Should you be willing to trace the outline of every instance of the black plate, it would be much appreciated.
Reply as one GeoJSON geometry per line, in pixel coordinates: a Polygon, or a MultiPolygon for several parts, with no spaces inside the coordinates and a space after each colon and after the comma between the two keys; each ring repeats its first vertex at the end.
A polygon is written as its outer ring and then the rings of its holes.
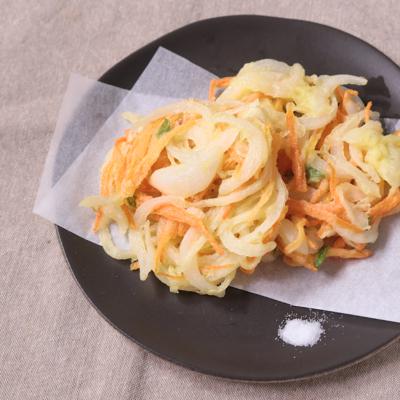
{"type": "MultiPolygon", "coordinates": [[[[333,313],[326,313],[325,336],[314,348],[302,349],[286,345],[276,338],[278,326],[288,313],[306,317],[310,315],[321,316],[321,311],[295,307],[229,287],[225,297],[221,299],[186,293],[175,295],[153,277],[142,283],[137,274],[129,271],[126,263],[111,259],[100,247],[59,228],[59,236],[72,271],[82,289],[96,309],[116,328],[146,349],[166,359],[200,372],[233,379],[253,381],[280,381],[303,378],[328,372],[356,362],[393,341],[400,333],[400,324],[333,313]]],[[[233,75],[245,62],[263,58],[275,58],[289,63],[301,62],[309,73],[327,74],[346,73],[367,76],[371,82],[360,94],[373,100],[375,105],[387,116],[395,117],[395,110],[400,110],[400,91],[390,91],[400,87],[400,70],[390,59],[368,44],[346,33],[316,23],[258,16],[233,16],[200,21],[167,34],[132,54],[110,69],[100,80],[123,88],[131,88],[159,46],[163,46],[220,76],[233,75]]]]}

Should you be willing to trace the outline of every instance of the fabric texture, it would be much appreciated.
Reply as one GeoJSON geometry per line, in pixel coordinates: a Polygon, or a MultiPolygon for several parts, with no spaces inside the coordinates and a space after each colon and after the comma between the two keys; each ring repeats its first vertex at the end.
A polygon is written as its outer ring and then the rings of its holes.
{"type": "Polygon", "coordinates": [[[146,352],[119,333],[97,314],[82,294],[67,267],[53,226],[31,212],[46,154],[70,72],[74,71],[95,79],[125,56],[163,34],[191,22],[208,17],[235,14],[259,14],[310,20],[337,27],[364,39],[400,64],[400,4],[396,1],[288,1],[241,1],[237,0],[183,1],[168,0],[114,1],[43,0],[35,2],[1,0],[0,27],[0,191],[1,195],[0,210],[0,399],[133,399],[137,400],[170,399],[322,399],[394,399],[400,397],[400,342],[396,343],[365,361],[346,369],[321,378],[283,384],[251,384],[231,382],[199,374],[174,365],[146,352]]]}

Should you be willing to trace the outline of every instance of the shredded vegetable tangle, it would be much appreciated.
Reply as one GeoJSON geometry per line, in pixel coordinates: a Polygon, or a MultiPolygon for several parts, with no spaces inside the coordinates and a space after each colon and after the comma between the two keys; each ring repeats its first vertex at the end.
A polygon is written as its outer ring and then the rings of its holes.
{"type": "Polygon", "coordinates": [[[115,143],[106,158],[100,174],[100,195],[86,198],[80,203],[96,212],[93,228],[106,252],[114,258],[131,260],[131,270],[139,270],[140,278],[145,280],[151,272],[174,292],[183,290],[222,297],[238,271],[252,275],[260,261],[273,261],[280,253],[287,265],[316,271],[322,267],[327,258],[363,258],[371,255],[368,245],[377,239],[380,219],[400,210],[400,135],[384,135],[378,114],[373,111],[371,101],[365,106],[354,90],[347,89],[344,85],[366,85],[366,79],[351,75],[321,76],[307,76],[301,64],[288,65],[274,60],[263,60],[247,64],[234,76],[211,81],[208,101],[188,100],[166,106],[145,117],[127,118],[131,125],[115,143]],[[119,234],[127,240],[126,247],[120,247],[113,226],[117,226],[119,234]]]}

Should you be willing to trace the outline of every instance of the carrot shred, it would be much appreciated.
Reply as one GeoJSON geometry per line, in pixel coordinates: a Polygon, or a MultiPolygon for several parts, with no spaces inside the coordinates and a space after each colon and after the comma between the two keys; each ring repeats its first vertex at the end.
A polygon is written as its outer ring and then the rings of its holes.
{"type": "Polygon", "coordinates": [[[372,101],[368,101],[368,102],[364,110],[365,118],[365,123],[367,123],[370,119],[371,110],[372,106],[372,101]]]}
{"type": "Polygon", "coordinates": [[[151,185],[147,177],[142,182],[137,189],[137,191],[139,191],[144,194],[148,195],[152,197],[157,197],[161,195],[160,191],[151,185]]]}
{"type": "Polygon", "coordinates": [[[285,262],[290,266],[295,267],[304,267],[314,272],[318,271],[317,270],[314,263],[313,256],[311,255],[306,255],[298,253],[294,252],[296,253],[291,253],[290,255],[286,255],[283,257],[285,262]]]}
{"type": "Polygon", "coordinates": [[[332,230],[331,226],[327,223],[323,222],[317,232],[317,236],[321,239],[325,239],[327,236],[332,230]]]}
{"type": "Polygon", "coordinates": [[[381,179],[378,185],[380,194],[381,194],[381,197],[384,197],[385,193],[385,181],[382,179],[381,179]]]}
{"type": "Polygon", "coordinates": [[[338,237],[333,244],[332,247],[337,248],[345,248],[346,246],[346,244],[343,238],[342,237],[338,237]]]}
{"type": "Polygon", "coordinates": [[[125,167],[125,160],[122,156],[121,147],[126,141],[126,137],[121,137],[116,140],[113,148],[107,162],[102,169],[100,183],[100,189],[101,195],[105,196],[113,194],[117,191],[117,186],[123,174],[125,167]]]}
{"type": "Polygon", "coordinates": [[[273,99],[273,105],[276,111],[283,112],[283,110],[284,102],[282,98],[277,98],[273,99]]]}
{"type": "Polygon", "coordinates": [[[367,244],[357,243],[355,244],[354,245],[355,249],[359,251],[361,251],[365,249],[366,245],[367,244]]]}
{"type": "Polygon", "coordinates": [[[152,166],[151,170],[153,171],[158,169],[167,167],[167,166],[171,165],[171,163],[168,157],[167,151],[164,149],[163,149],[159,156],[159,157],[155,163],[152,166]]]}
{"type": "Polygon", "coordinates": [[[321,134],[321,136],[318,141],[316,147],[317,150],[320,150],[326,138],[339,123],[344,119],[342,116],[341,112],[338,110],[337,114],[333,120],[328,124],[326,125],[321,134]]]}
{"type": "Polygon", "coordinates": [[[222,219],[227,219],[232,212],[234,208],[233,204],[228,204],[230,205],[225,206],[225,209],[222,216],[222,219]]]}
{"type": "Polygon", "coordinates": [[[177,227],[177,223],[174,221],[168,219],[160,218],[158,225],[157,236],[157,247],[155,255],[155,271],[158,272],[158,267],[162,259],[163,254],[167,246],[170,241],[175,235],[177,227]]]}
{"type": "Polygon", "coordinates": [[[243,163],[244,159],[242,156],[240,156],[235,147],[230,147],[226,153],[226,157],[224,158],[223,169],[226,170],[235,169],[235,168],[243,163]]]}
{"type": "Polygon", "coordinates": [[[209,101],[215,101],[216,99],[216,90],[219,88],[223,88],[227,87],[230,83],[233,77],[226,77],[224,78],[211,80],[209,89],[209,93],[208,97],[209,101]]]}
{"type": "Polygon", "coordinates": [[[369,212],[369,215],[375,220],[378,218],[383,217],[390,214],[390,213],[400,205],[400,191],[399,189],[392,195],[388,196],[384,199],[372,207],[369,212]]]}
{"type": "Polygon", "coordinates": [[[134,133],[134,129],[132,128],[128,128],[124,130],[124,134],[128,140],[129,136],[129,135],[134,133]]]}
{"type": "Polygon", "coordinates": [[[219,270],[229,268],[230,268],[235,264],[227,264],[223,265],[209,265],[200,267],[201,270],[219,270]]]}
{"type": "Polygon", "coordinates": [[[127,138],[126,136],[123,136],[121,137],[117,139],[116,138],[115,145],[116,146],[118,146],[123,143],[126,142],[127,138]]]}
{"type": "Polygon", "coordinates": [[[123,183],[130,171],[135,170],[135,167],[138,163],[146,154],[150,141],[155,129],[162,119],[161,118],[151,123],[141,132],[136,135],[133,140],[128,143],[127,141],[117,141],[112,150],[111,155],[102,168],[100,183],[100,191],[103,196],[111,195],[120,192],[122,183],[123,183]],[[123,157],[120,147],[122,145],[126,145],[126,151],[123,157]]]}
{"type": "Polygon", "coordinates": [[[278,151],[277,161],[277,165],[279,172],[282,176],[286,175],[288,172],[292,170],[292,163],[291,159],[287,156],[286,152],[282,149],[278,151]]]}
{"type": "Polygon", "coordinates": [[[349,89],[344,90],[339,87],[335,89],[335,93],[339,101],[340,105],[338,109],[337,113],[334,119],[328,124],[325,127],[317,144],[316,149],[320,150],[326,138],[339,123],[343,122],[347,114],[345,107],[345,104],[349,97],[350,96],[357,96],[359,92],[349,89]]]}
{"type": "Polygon", "coordinates": [[[350,153],[350,148],[348,143],[346,142],[344,142],[343,145],[343,153],[346,160],[351,162],[353,165],[357,166],[351,158],[350,153]]]}
{"type": "Polygon", "coordinates": [[[102,167],[100,181],[100,193],[102,196],[106,196],[110,194],[108,188],[108,183],[110,179],[110,175],[111,171],[112,163],[109,161],[102,167]]]}
{"type": "Polygon", "coordinates": [[[247,269],[240,267],[240,271],[245,274],[248,275],[252,275],[255,271],[256,268],[251,269],[247,269]]]}
{"type": "Polygon", "coordinates": [[[149,195],[138,190],[135,194],[136,204],[137,208],[138,207],[143,203],[148,200],[149,200],[153,198],[153,196],[149,195]]]}
{"type": "Polygon", "coordinates": [[[363,230],[357,226],[339,217],[331,211],[336,209],[329,205],[319,203],[315,204],[308,202],[304,200],[300,200],[288,199],[289,212],[292,214],[299,215],[308,215],[316,219],[327,222],[330,225],[338,224],[347,229],[351,230],[355,232],[363,232],[363,230]]]}
{"type": "Polygon", "coordinates": [[[342,218],[338,217],[336,217],[337,221],[336,219],[337,224],[348,230],[352,230],[353,232],[360,233],[364,232],[365,231],[361,228],[342,218]]]}
{"type": "Polygon", "coordinates": [[[178,223],[177,228],[177,236],[183,237],[187,231],[189,227],[187,224],[182,223],[178,223]]]}
{"type": "Polygon", "coordinates": [[[295,119],[293,111],[291,106],[287,106],[286,121],[289,133],[289,141],[293,157],[292,160],[292,168],[294,176],[296,190],[300,192],[307,192],[307,184],[306,180],[304,163],[301,158],[300,149],[299,145],[296,131],[295,126],[295,119]]]}
{"type": "Polygon", "coordinates": [[[130,227],[134,228],[135,226],[133,216],[131,211],[128,205],[124,204],[121,207],[121,208],[125,215],[128,221],[130,227]]]}
{"type": "Polygon", "coordinates": [[[102,208],[99,208],[96,213],[96,215],[92,230],[95,234],[100,228],[101,222],[104,214],[102,208]]]}
{"type": "Polygon", "coordinates": [[[342,114],[347,115],[347,112],[345,108],[345,104],[348,100],[350,96],[358,96],[358,92],[354,90],[348,89],[347,88],[344,92],[342,100],[340,107],[340,110],[342,114]]]}
{"type": "Polygon", "coordinates": [[[343,208],[339,197],[337,193],[336,188],[339,183],[337,177],[336,172],[332,164],[330,162],[329,165],[330,169],[329,184],[329,189],[331,197],[339,208],[343,208]]]}
{"type": "Polygon", "coordinates": [[[194,195],[190,198],[191,201],[196,202],[201,200],[206,197],[212,196],[213,192],[218,190],[218,188],[216,184],[217,179],[213,180],[208,187],[202,191],[194,195]]]}
{"type": "Polygon", "coordinates": [[[336,257],[346,259],[359,259],[366,258],[372,255],[372,253],[370,250],[366,249],[359,251],[355,249],[350,249],[338,248],[330,247],[327,253],[327,257],[336,257]]]}
{"type": "Polygon", "coordinates": [[[321,225],[321,221],[317,219],[312,218],[308,218],[306,222],[306,226],[311,227],[316,227],[321,225]]]}
{"type": "Polygon", "coordinates": [[[140,265],[138,261],[134,261],[136,262],[132,262],[130,265],[130,269],[131,271],[138,270],[140,269],[140,265]]]}
{"type": "Polygon", "coordinates": [[[344,91],[344,89],[342,87],[338,86],[337,88],[336,86],[335,92],[334,92],[338,102],[341,103],[343,99],[344,91]]]}
{"type": "Polygon", "coordinates": [[[184,223],[193,227],[201,232],[207,239],[211,245],[218,254],[223,255],[224,251],[223,247],[219,244],[211,233],[207,229],[202,221],[198,218],[188,212],[184,209],[173,205],[163,205],[152,212],[163,217],[169,219],[173,220],[177,222],[184,223]]]}
{"type": "Polygon", "coordinates": [[[306,237],[308,246],[313,250],[315,250],[319,249],[320,245],[318,243],[308,236],[306,237]]]}

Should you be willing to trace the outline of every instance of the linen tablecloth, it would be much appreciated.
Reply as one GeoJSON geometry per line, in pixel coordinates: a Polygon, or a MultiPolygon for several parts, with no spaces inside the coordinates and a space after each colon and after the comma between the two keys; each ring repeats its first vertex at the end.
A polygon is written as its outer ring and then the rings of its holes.
{"type": "Polygon", "coordinates": [[[245,1],[227,0],[205,1],[126,0],[114,1],[4,1],[0,3],[0,230],[0,399],[144,399],[296,399],[394,399],[400,396],[400,343],[396,343],[373,357],[357,365],[325,377],[285,384],[257,384],[235,383],[199,374],[174,365],[146,352],[119,333],[100,317],[83,296],[67,267],[53,225],[31,214],[42,168],[70,72],[74,71],[95,78],[125,56],[163,34],[191,22],[208,17],[235,14],[258,14],[310,20],[337,27],[364,39],[381,50],[400,65],[400,4],[396,1],[245,1]]]}

